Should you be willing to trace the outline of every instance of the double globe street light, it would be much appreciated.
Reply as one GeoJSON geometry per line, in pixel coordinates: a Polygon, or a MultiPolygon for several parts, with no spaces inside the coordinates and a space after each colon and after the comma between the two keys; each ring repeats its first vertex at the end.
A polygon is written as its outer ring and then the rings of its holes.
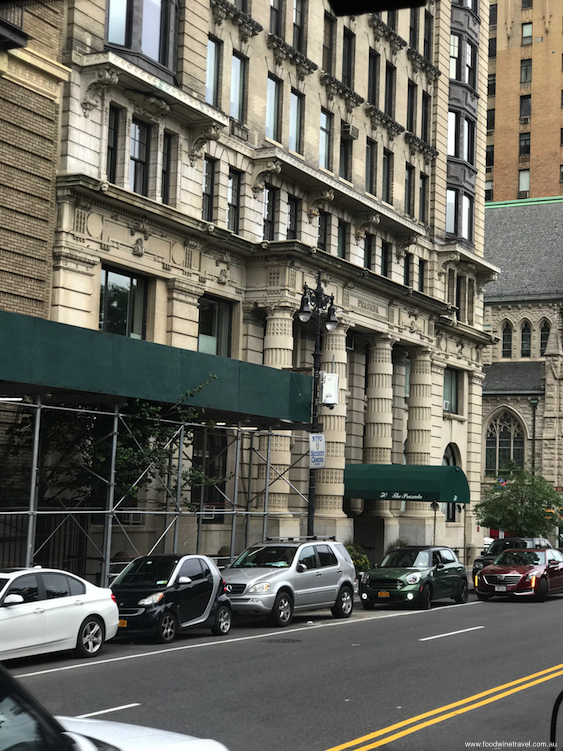
{"type": "MultiPolygon", "coordinates": [[[[315,347],[313,353],[313,383],[312,406],[312,419],[311,432],[316,433],[321,432],[322,428],[318,421],[320,370],[321,353],[321,335],[323,312],[326,311],[325,327],[328,331],[332,331],[339,325],[334,304],[334,295],[326,295],[321,284],[321,273],[319,269],[317,277],[317,285],[315,289],[304,284],[300,308],[298,312],[298,317],[301,322],[307,323],[313,315],[315,326],[315,347]]],[[[311,467],[309,473],[309,492],[307,526],[307,536],[314,536],[315,497],[316,483],[315,469],[311,467]]]]}

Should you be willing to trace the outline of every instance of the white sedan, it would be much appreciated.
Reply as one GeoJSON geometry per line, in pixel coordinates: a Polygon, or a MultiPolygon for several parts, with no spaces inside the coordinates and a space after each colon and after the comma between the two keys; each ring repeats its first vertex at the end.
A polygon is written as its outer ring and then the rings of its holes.
{"type": "Polygon", "coordinates": [[[82,657],[94,657],[102,650],[104,642],[114,637],[118,629],[118,610],[115,598],[110,589],[100,588],[67,571],[35,567],[16,569],[0,569],[0,660],[10,659],[58,651],[73,649],[82,657]]]}

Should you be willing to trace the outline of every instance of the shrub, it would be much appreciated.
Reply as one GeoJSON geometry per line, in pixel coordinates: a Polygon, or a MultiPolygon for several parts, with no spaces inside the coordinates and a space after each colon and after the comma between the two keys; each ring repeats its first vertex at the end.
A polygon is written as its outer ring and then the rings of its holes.
{"type": "Polygon", "coordinates": [[[356,571],[366,571],[370,569],[371,565],[369,560],[362,547],[357,543],[350,539],[344,543],[345,547],[351,558],[356,571]]]}

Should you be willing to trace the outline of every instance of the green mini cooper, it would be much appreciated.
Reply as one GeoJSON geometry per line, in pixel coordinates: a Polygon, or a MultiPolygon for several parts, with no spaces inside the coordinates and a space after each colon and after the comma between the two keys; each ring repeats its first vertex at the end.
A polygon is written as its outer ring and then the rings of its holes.
{"type": "Polygon", "coordinates": [[[359,586],[359,593],[363,609],[372,610],[376,603],[387,603],[391,602],[411,604],[422,609],[429,609],[433,600],[444,598],[452,598],[458,603],[465,603],[468,598],[468,583],[465,569],[451,548],[439,546],[410,546],[395,549],[389,552],[381,563],[363,574],[359,586]]]}

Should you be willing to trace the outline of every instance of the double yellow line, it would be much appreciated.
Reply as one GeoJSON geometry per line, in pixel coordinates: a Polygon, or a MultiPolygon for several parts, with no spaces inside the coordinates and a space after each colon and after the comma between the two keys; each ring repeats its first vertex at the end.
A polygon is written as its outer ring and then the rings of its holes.
{"type": "Polygon", "coordinates": [[[353,740],[326,750],[329,751],[343,751],[348,748],[357,751],[368,751],[385,745],[393,741],[456,716],[473,710],[513,694],[563,675],[563,663],[553,667],[485,691],[467,698],[424,713],[353,740]]]}

